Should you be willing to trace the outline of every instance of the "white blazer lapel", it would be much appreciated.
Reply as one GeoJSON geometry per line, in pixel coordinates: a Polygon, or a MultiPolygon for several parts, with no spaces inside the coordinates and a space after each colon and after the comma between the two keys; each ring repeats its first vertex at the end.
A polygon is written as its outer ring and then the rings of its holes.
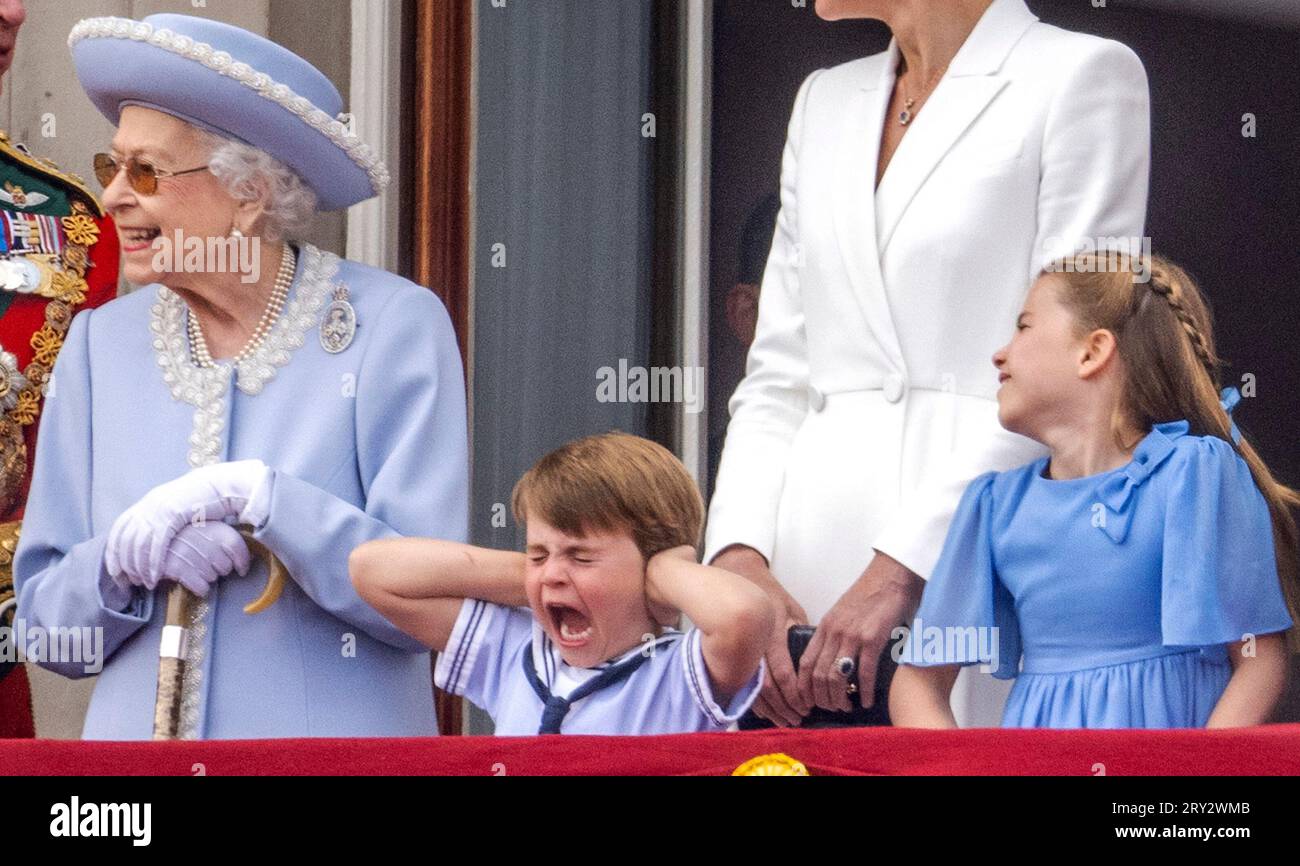
{"type": "MultiPolygon", "coordinates": [[[[996,0],[980,20],[950,64],[949,69],[922,108],[895,154],[881,182],[876,199],[877,248],[883,256],[903,215],[923,184],[960,137],[1007,84],[1009,80],[997,74],[1010,51],[1026,30],[1036,19],[1021,0],[996,0]]],[[[898,65],[895,54],[890,70],[898,65]]]]}
{"type": "Polygon", "coordinates": [[[882,124],[890,98],[898,54],[893,42],[879,76],[865,82],[862,88],[854,91],[849,104],[844,107],[843,121],[833,156],[837,182],[834,188],[833,214],[838,252],[842,256],[853,294],[862,310],[869,330],[891,358],[902,358],[887,304],[877,245],[875,176],[879,155],[882,124]]]}
{"type": "Polygon", "coordinates": [[[992,77],[944,79],[913,122],[914,126],[903,139],[881,182],[875,202],[877,213],[877,247],[883,255],[901,218],[925,181],[963,133],[1007,83],[1005,79],[992,77]]]}

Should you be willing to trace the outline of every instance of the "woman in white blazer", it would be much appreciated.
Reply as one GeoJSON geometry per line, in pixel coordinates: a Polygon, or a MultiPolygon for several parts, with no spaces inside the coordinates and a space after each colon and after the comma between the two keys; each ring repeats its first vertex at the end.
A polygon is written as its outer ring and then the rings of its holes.
{"type": "MultiPolygon", "coordinates": [[[[1069,251],[1142,238],[1147,204],[1150,132],[1148,84],[1139,58],[1119,43],[1042,24],[1020,0],[816,0],[821,18],[870,17],[887,22],[895,36],[886,52],[810,74],[797,94],[783,159],[780,214],[762,285],[757,330],[744,378],[729,403],[731,417],[708,522],[705,560],[743,574],[767,588],[781,614],[767,654],[769,676],[755,711],[777,724],[795,724],[814,707],[849,709],[841,658],[855,660],[864,705],[871,700],[876,663],[895,626],[911,618],[965,484],[984,471],[1013,468],[1040,456],[1042,447],[999,427],[992,353],[1007,340],[1031,280],[1049,263],[1069,251]],[[787,626],[808,621],[819,625],[797,678],[786,647],[787,626]]],[[[966,667],[952,696],[956,717],[963,726],[997,726],[1007,684],[966,667]]]]}

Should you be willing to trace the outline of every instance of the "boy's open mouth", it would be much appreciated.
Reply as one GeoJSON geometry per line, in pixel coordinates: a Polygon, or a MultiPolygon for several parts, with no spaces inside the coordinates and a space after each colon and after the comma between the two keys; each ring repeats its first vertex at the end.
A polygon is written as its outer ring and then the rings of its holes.
{"type": "Polygon", "coordinates": [[[546,609],[551,618],[555,632],[559,635],[561,644],[567,647],[574,647],[583,645],[590,639],[592,632],[591,621],[586,615],[575,609],[566,605],[558,604],[547,604],[546,609]]]}

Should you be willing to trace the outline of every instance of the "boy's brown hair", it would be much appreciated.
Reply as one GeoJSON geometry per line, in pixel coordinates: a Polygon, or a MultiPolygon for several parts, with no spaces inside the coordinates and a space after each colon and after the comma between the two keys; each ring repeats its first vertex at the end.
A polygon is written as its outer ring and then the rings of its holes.
{"type": "Polygon", "coordinates": [[[530,513],[569,535],[581,535],[591,531],[627,530],[646,560],[661,551],[688,544],[698,549],[704,513],[703,501],[696,484],[679,460],[669,450],[647,439],[616,431],[573,440],[541,458],[516,484],[512,494],[512,510],[517,522],[526,523],[530,513]]]}

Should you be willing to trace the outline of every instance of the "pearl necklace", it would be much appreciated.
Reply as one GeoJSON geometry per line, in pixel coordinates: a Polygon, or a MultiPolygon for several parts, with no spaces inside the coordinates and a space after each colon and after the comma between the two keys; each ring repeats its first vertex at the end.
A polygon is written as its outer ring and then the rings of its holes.
{"type": "MultiPolygon", "coordinates": [[[[265,310],[250,339],[231,362],[236,366],[260,348],[283,309],[296,268],[296,256],[291,246],[285,243],[279,270],[265,310]]],[[[208,349],[195,315],[191,311],[188,317],[188,333],[192,360],[196,366],[207,368],[217,365],[208,349]]]]}

